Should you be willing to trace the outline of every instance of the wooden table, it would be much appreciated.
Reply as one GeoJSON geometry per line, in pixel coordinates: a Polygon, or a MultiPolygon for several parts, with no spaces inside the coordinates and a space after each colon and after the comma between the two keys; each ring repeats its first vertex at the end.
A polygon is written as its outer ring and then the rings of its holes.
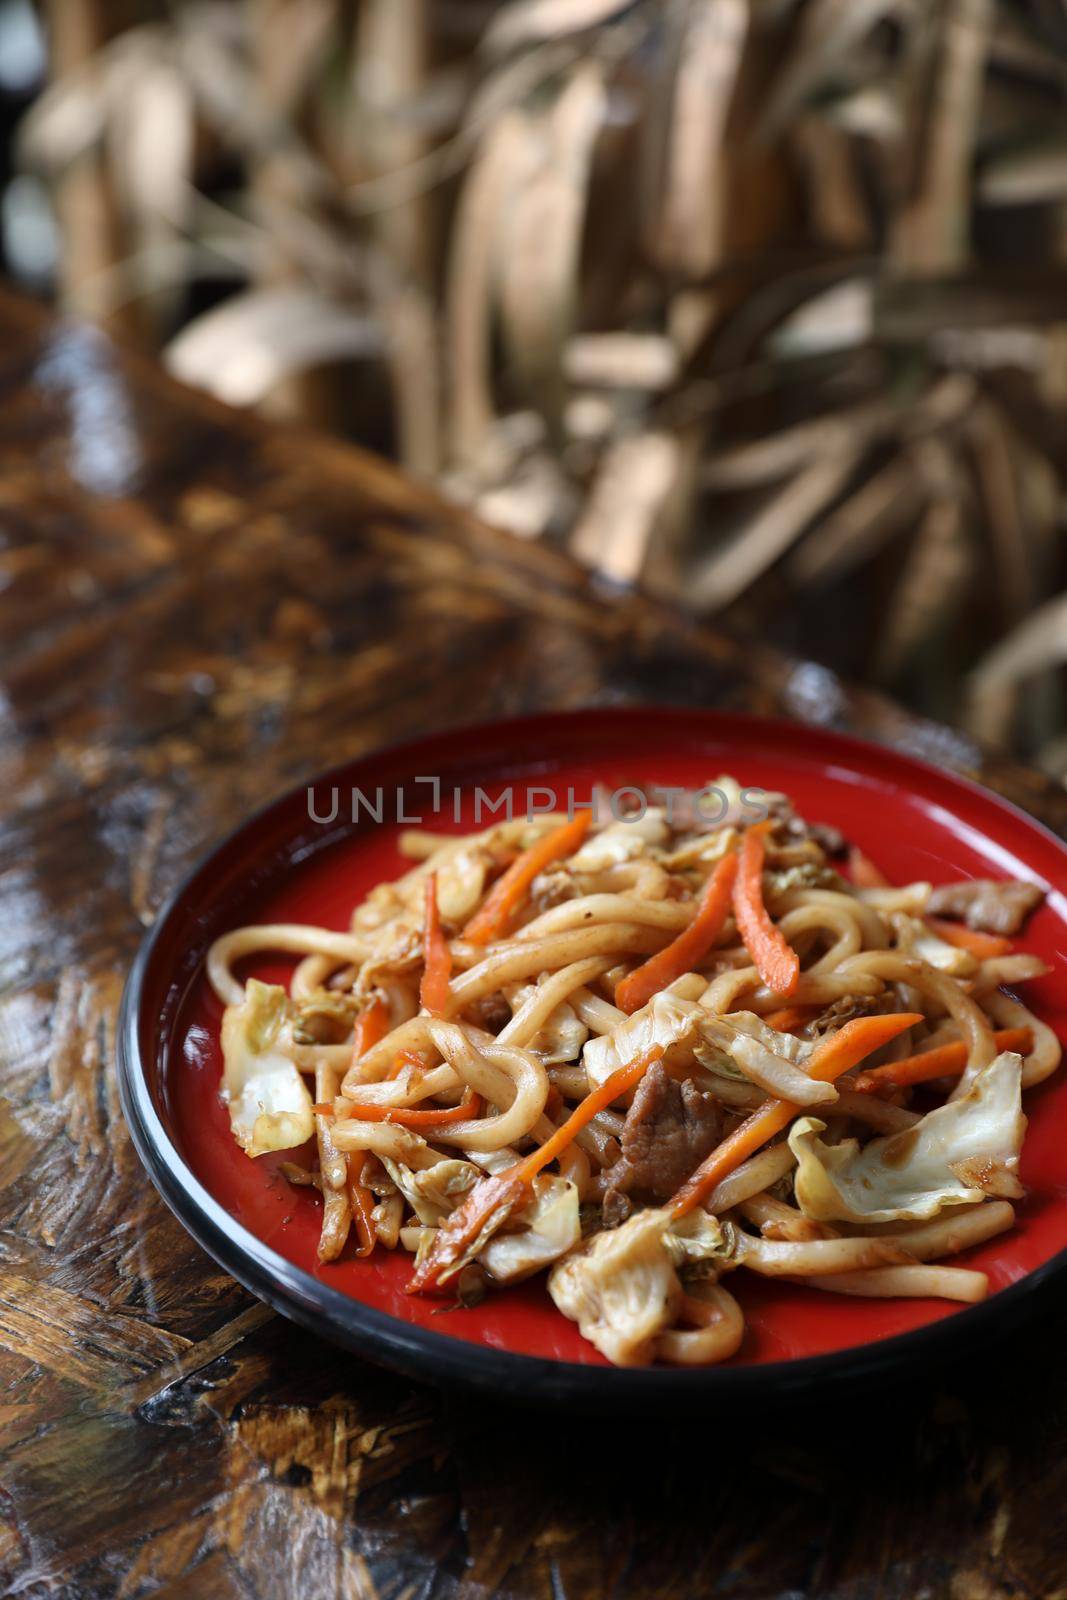
{"type": "Polygon", "coordinates": [[[782,713],[856,731],[973,773],[1067,833],[1067,795],[809,664],[791,663],[694,625],[639,597],[606,594],[553,551],[500,537],[356,450],[235,415],[127,359],[97,335],[0,296],[0,1368],[3,1372],[0,1588],[18,1596],[357,1597],[361,1600],[798,1597],[982,1600],[1067,1596],[1065,1307],[1052,1305],[1046,1324],[935,1389],[742,1425],[677,1429],[518,1414],[421,1389],[317,1343],[252,1301],[199,1251],[162,1206],[131,1152],[116,1101],[112,1028],[125,971],[156,906],[201,851],[249,810],[311,771],[419,730],[528,709],[647,698],[782,713]]]}

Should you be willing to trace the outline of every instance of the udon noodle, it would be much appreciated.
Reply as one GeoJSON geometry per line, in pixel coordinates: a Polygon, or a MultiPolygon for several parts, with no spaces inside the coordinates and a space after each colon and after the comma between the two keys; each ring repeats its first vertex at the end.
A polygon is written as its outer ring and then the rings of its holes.
{"type": "Polygon", "coordinates": [[[889,885],[871,862],[828,829],[807,825],[784,796],[768,796],[759,817],[732,780],[719,779],[734,800],[717,824],[639,803],[628,818],[556,815],[504,822],[471,836],[403,835],[412,869],[356,905],[347,931],[285,924],[243,927],[215,941],[208,975],[223,1004],[224,1089],[234,1136],[249,1156],[293,1150],[285,1174],[322,1192],[321,1260],[389,1248],[413,1256],[411,1289],[465,1304],[540,1272],[556,1305],[613,1363],[703,1365],[729,1358],[744,1338],[743,1274],[783,1277],[834,1294],[981,1299],[989,1288],[985,1274],[951,1259],[1012,1227],[1025,1122],[1021,1096],[1058,1067],[1056,1035],[1008,990],[1047,970],[1010,941],[1042,891],[1020,884],[889,885]],[[240,962],[272,952],[298,957],[288,988],[237,977],[240,962]]]}

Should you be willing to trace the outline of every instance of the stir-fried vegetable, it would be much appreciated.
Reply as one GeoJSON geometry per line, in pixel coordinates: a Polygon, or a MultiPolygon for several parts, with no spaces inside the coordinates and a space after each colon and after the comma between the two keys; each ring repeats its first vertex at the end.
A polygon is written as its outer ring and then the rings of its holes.
{"type": "Polygon", "coordinates": [[[884,888],[889,886],[889,881],[877,866],[858,848],[854,846],[849,849],[848,860],[848,868],[852,882],[857,888],[864,889],[884,888]]]}
{"type": "Polygon", "coordinates": [[[564,1123],[536,1150],[521,1163],[518,1170],[530,1177],[560,1155],[597,1113],[634,1088],[649,1067],[663,1055],[663,1046],[653,1045],[647,1051],[611,1075],[604,1083],[590,1091],[579,1103],[564,1123]]]}
{"type": "Polygon", "coordinates": [[[820,1013],[820,1006],[808,1004],[796,1004],[768,1013],[765,1019],[768,1025],[780,1032],[790,1032],[804,1026],[820,1013]]]}
{"type": "Polygon", "coordinates": [[[409,1286],[412,1291],[423,1291],[443,1282],[473,1251],[470,1246],[476,1239],[484,1243],[494,1229],[488,1225],[495,1217],[497,1226],[526,1197],[532,1180],[547,1164],[559,1156],[595,1115],[617,1098],[633,1089],[650,1065],[663,1055],[663,1047],[656,1045],[586,1095],[565,1122],[547,1140],[516,1165],[502,1173],[483,1180],[439,1230],[428,1253],[417,1268],[409,1286]]]}
{"type": "Polygon", "coordinates": [[[254,979],[249,981],[242,1004],[228,1007],[223,1020],[221,1040],[224,1062],[222,1095],[228,1107],[233,1135],[250,1156],[301,1146],[314,1132],[311,1095],[287,1051],[288,997],[280,986],[264,984],[254,979]]]}
{"type": "Polygon", "coordinates": [[[730,908],[731,896],[737,871],[737,856],[732,852],[720,860],[709,877],[692,921],[670,944],[620,981],[615,990],[615,1004],[629,1015],[647,1003],[655,994],[682,975],[693,970],[714,944],[722,930],[730,908]]]}
{"type": "Polygon", "coordinates": [[[377,1242],[377,1236],[373,1213],[375,1201],[372,1192],[362,1181],[362,1169],[359,1176],[349,1182],[349,1197],[353,1221],[359,1241],[356,1253],[360,1257],[367,1257],[372,1253],[377,1242]]]}
{"type": "Polygon", "coordinates": [[[387,1079],[396,1079],[406,1070],[410,1068],[419,1073],[429,1070],[429,1064],[424,1056],[413,1050],[405,1048],[397,1052],[392,1065],[387,1075],[387,1079]]]}
{"type": "Polygon", "coordinates": [[[550,1291],[557,1306],[581,1328],[582,1334],[619,1366],[641,1365],[650,1359],[656,1338],[673,1320],[683,1292],[667,1240],[670,1219],[659,1210],[646,1210],[629,1219],[621,1228],[596,1234],[586,1249],[555,1268],[550,1279],[550,1291]]]}
{"type": "Polygon", "coordinates": [[[436,892],[437,881],[436,874],[431,872],[427,875],[425,895],[424,934],[424,968],[420,991],[420,1005],[433,1016],[443,1017],[447,1009],[452,962],[451,952],[441,925],[436,892]]]}
{"type": "MultiPolygon", "coordinates": [[[[968,1057],[968,1045],[962,1041],[954,1042],[859,1073],[854,1086],[857,1091],[865,1093],[891,1092],[904,1087],[945,1077],[960,1075],[965,1069],[968,1057]]],[[[1032,1048],[1032,1031],[1026,1027],[999,1029],[993,1034],[998,1051],[1015,1051],[1025,1054],[1032,1048]]]]}
{"type": "Polygon", "coordinates": [[[492,1238],[480,1254],[479,1261],[498,1283],[516,1282],[551,1264],[579,1242],[581,1236],[579,1196],[576,1186],[565,1178],[543,1173],[532,1180],[530,1202],[511,1219],[513,1230],[492,1238]]]}
{"type": "Polygon", "coordinates": [[[463,931],[463,938],[470,943],[485,944],[503,933],[512,914],[521,902],[534,879],[545,867],[572,854],[588,831],[592,821],[592,811],[585,810],[546,834],[515,859],[493,886],[479,911],[470,919],[463,931]]]}
{"type": "Polygon", "coordinates": [[[336,1102],[318,1106],[314,1109],[322,1114],[368,1121],[394,1123],[408,1128],[440,1127],[478,1117],[483,1099],[468,1086],[461,1101],[456,1106],[439,1108],[401,1107],[378,1104],[361,1104],[346,1101],[340,1108],[336,1102]]]}
{"type": "Polygon", "coordinates": [[[362,1011],[357,1021],[354,1034],[352,1059],[354,1064],[387,1034],[389,1024],[388,1009],[381,996],[376,995],[362,1011]]]}
{"type": "Polygon", "coordinates": [[[799,1119],[790,1131],[789,1145],[798,1162],[794,1183],[797,1202],[805,1215],[822,1222],[877,1223],[926,1220],[934,1217],[945,1207],[979,1204],[987,1193],[1015,1199],[1023,1192],[1016,1173],[1027,1120],[1021,1111],[1021,1061],[1017,1053],[1003,1052],[977,1073],[967,1094],[938,1106],[905,1130],[861,1144],[853,1137],[828,1145],[820,1137],[826,1124],[809,1117],[799,1119]]]}
{"type": "Polygon", "coordinates": [[[417,1266],[408,1286],[408,1293],[425,1292],[441,1285],[451,1277],[487,1243],[496,1229],[518,1207],[525,1203],[529,1194],[529,1186],[515,1166],[500,1174],[484,1178],[435,1233],[430,1247],[417,1266]]]}
{"type": "Polygon", "coordinates": [[[768,914],[763,900],[762,875],[766,852],[761,825],[747,830],[741,848],[740,865],[733,887],[733,900],[735,915],[742,938],[762,979],[771,990],[788,998],[796,989],[800,974],[799,958],[768,914]]]}
{"type": "Polygon", "coordinates": [[[978,960],[995,959],[1012,953],[1015,947],[1010,938],[969,928],[966,924],[937,916],[927,916],[925,920],[939,938],[967,952],[978,960]]]}
{"type": "MultiPolygon", "coordinates": [[[[800,1108],[792,1102],[771,1098],[729,1135],[712,1153],[675,1195],[668,1208],[673,1217],[685,1216],[725,1177],[798,1115],[800,1108]]],[[[808,1064],[809,1075],[814,1079],[831,1083],[865,1057],[923,1019],[917,1012],[898,1014],[855,1019],[822,1041],[808,1064]]]]}

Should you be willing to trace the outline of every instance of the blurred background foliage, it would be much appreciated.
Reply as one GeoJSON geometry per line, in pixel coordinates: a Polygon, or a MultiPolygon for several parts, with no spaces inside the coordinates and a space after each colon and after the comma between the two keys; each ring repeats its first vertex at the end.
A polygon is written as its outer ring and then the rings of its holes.
{"type": "Polygon", "coordinates": [[[391,455],[501,526],[567,547],[613,586],[640,581],[699,613],[817,658],[1067,775],[1067,566],[1064,545],[1067,385],[1067,0],[203,0],[0,1],[0,109],[5,121],[2,218],[7,273],[161,357],[179,377],[231,400],[333,429],[391,455]]]}

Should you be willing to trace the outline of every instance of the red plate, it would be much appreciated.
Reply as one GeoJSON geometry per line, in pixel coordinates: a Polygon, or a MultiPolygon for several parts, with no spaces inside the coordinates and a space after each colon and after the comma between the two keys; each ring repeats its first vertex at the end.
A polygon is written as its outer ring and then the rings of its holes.
{"type": "MultiPolygon", "coordinates": [[[[708,1372],[615,1372],[552,1306],[541,1280],[492,1295],[476,1310],[440,1310],[440,1303],[404,1294],[411,1259],[400,1252],[320,1266],[315,1255],[321,1201],[312,1191],[295,1190],[276,1172],[278,1157],[249,1160],[234,1143],[218,1092],[220,1007],[203,977],[202,956],[215,935],[243,922],[304,921],[344,929],[352,907],[375,884],[407,869],[397,850],[398,812],[439,830],[470,831],[476,785],[495,799],[510,786],[520,813],[531,785],[565,803],[568,785],[584,800],[597,781],[613,789],[630,782],[697,788],[727,771],[749,786],[786,791],[807,818],[836,824],[897,882],[1019,875],[1050,889],[1019,946],[1044,957],[1054,972],[1026,989],[1027,1002],[1066,1039],[1067,1016],[1060,979],[1067,945],[1067,902],[1060,890],[1067,853],[1058,839],[987,791],[889,750],[798,725],[690,711],[597,709],[455,732],[364,759],[315,782],[315,816],[328,817],[336,788],[340,815],[328,824],[310,820],[307,789],[297,790],[242,827],[203,864],[172,901],[140,955],[126,994],[120,1063],[124,1102],[138,1148],[162,1193],[197,1238],[236,1276],[280,1309],[359,1350],[419,1374],[603,1403],[628,1391],[639,1402],[773,1383],[777,1392],[829,1376],[859,1376],[947,1350],[947,1335],[985,1333],[1021,1312],[1067,1243],[1067,1083],[1062,1072],[1030,1095],[1022,1175],[1028,1191],[1014,1231],[958,1259],[988,1272],[994,1292],[981,1308],[936,1301],[866,1301],[740,1275],[732,1283],[746,1315],[746,1338],[734,1361],[708,1372]],[[383,822],[349,819],[353,788],[377,805],[380,786],[383,822]],[[442,779],[441,812],[434,808],[430,775],[442,779]]],[[[293,963],[280,958],[248,968],[256,976],[283,982],[293,963]]]]}

